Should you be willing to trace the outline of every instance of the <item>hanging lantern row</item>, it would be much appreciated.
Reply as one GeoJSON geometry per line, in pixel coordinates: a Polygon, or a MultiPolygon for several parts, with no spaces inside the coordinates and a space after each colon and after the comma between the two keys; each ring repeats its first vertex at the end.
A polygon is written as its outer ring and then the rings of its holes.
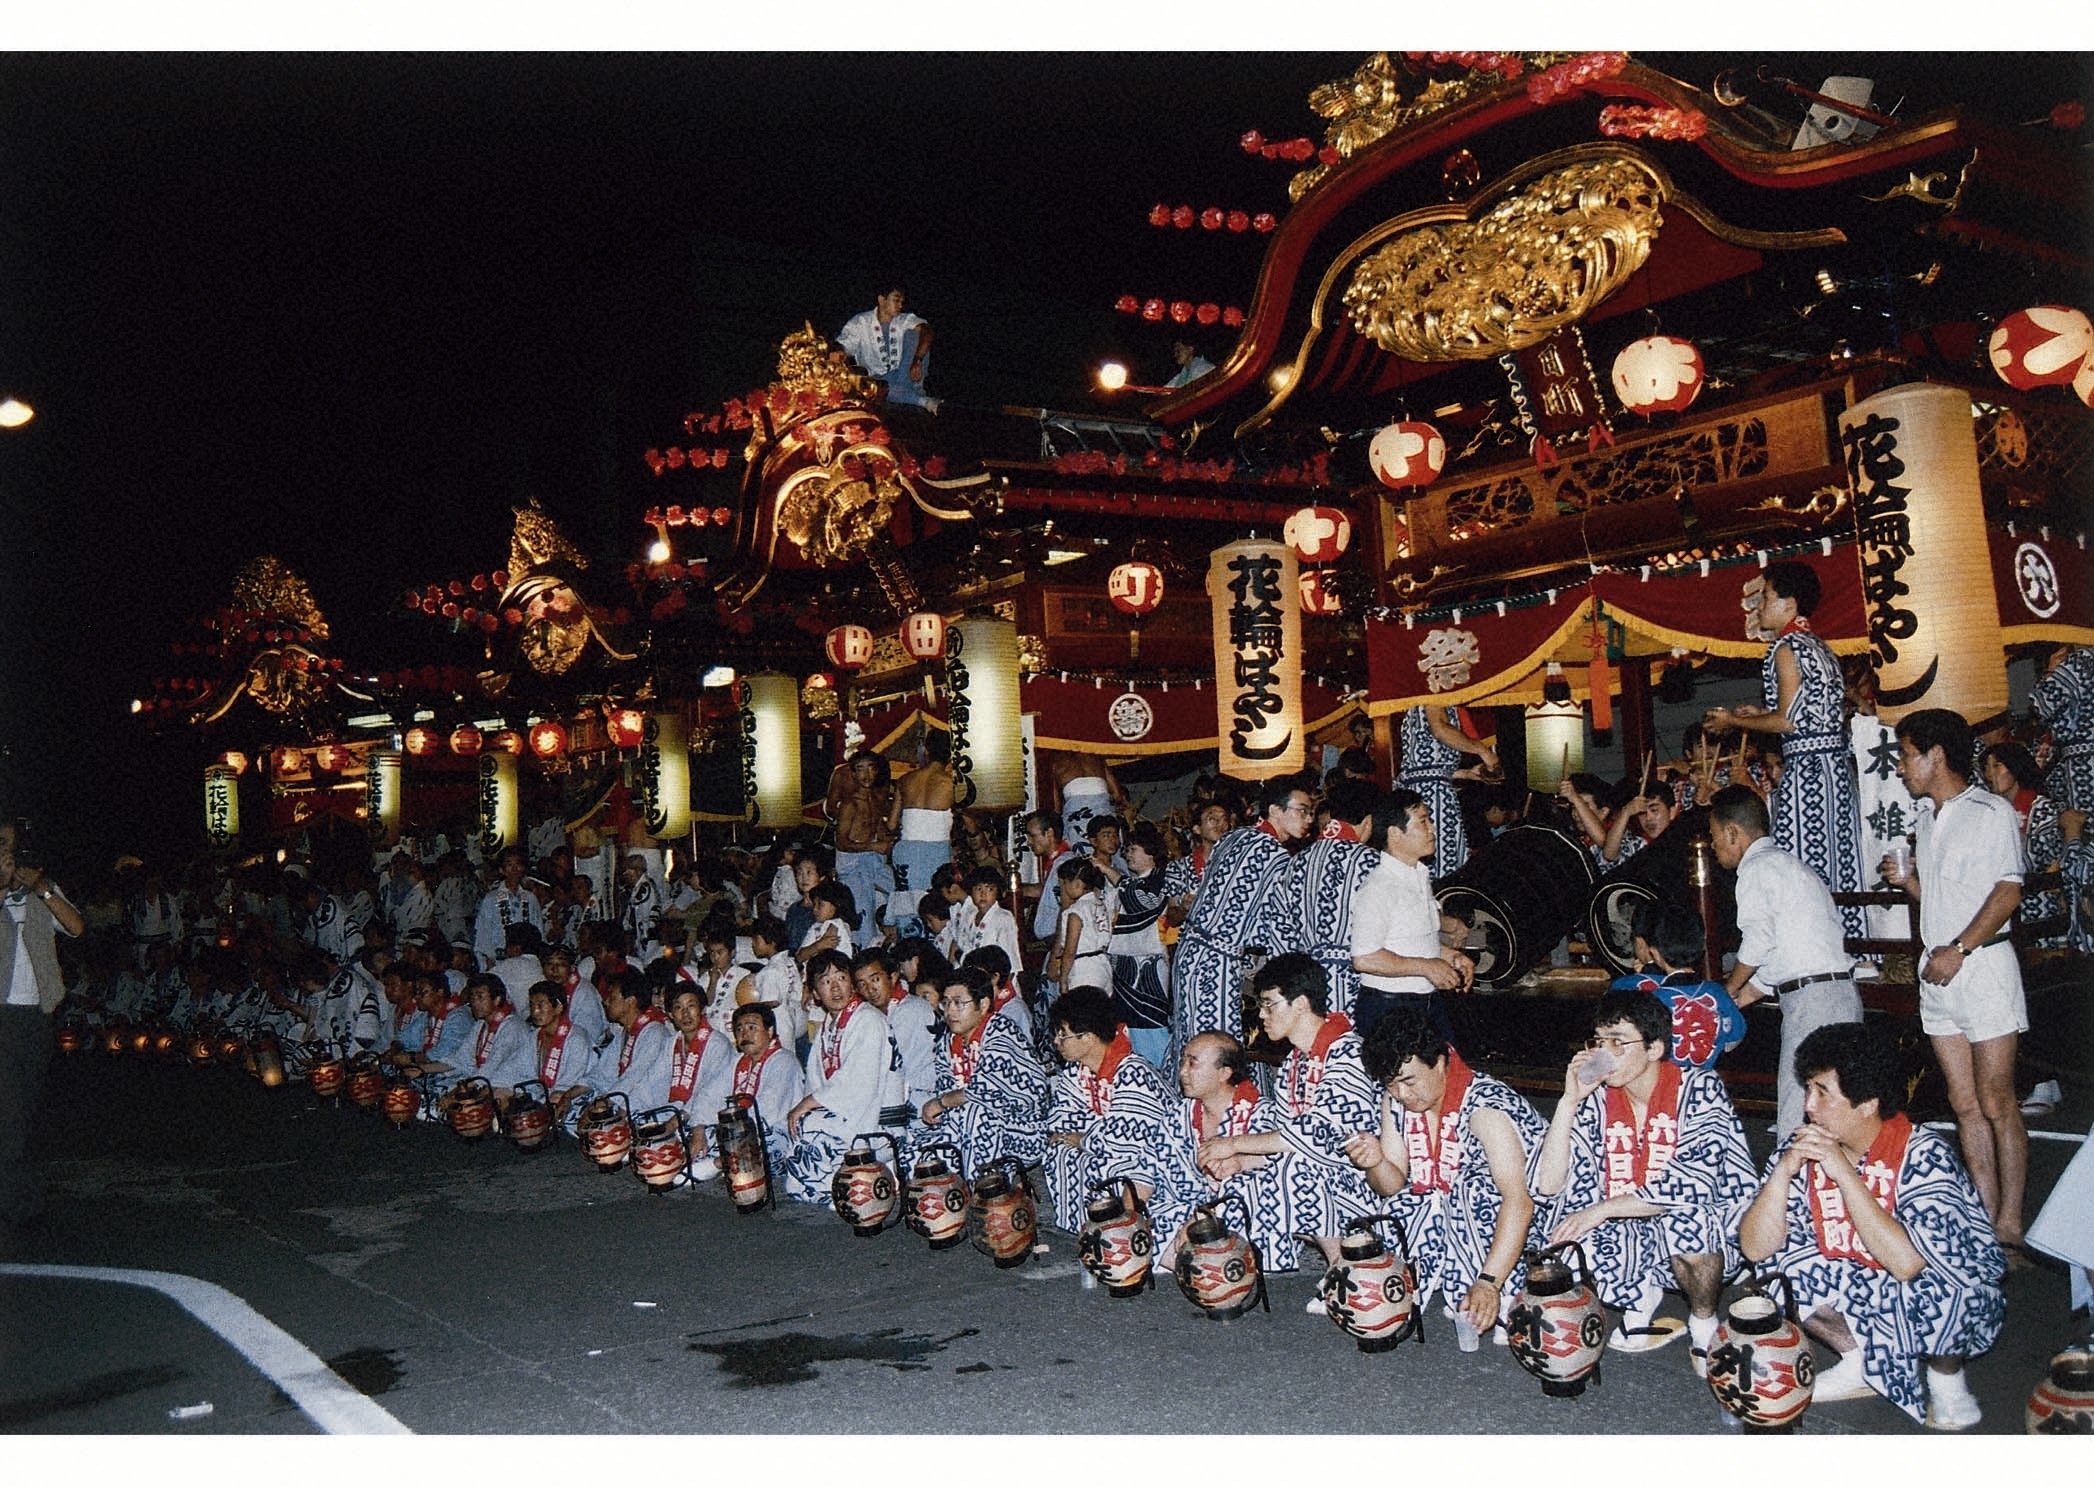
{"type": "Polygon", "coordinates": [[[1705,384],[1705,363],[1699,349],[1690,341],[1670,335],[1654,335],[1631,342],[1618,354],[1612,366],[1611,379],[1615,393],[1627,410],[1647,417],[1683,411],[1697,399],[1705,384]]]}
{"type": "MultiPolygon", "coordinates": [[[[310,645],[318,642],[321,637],[303,626],[257,622],[239,631],[228,629],[220,640],[196,642],[173,642],[169,649],[173,654],[220,655],[234,643],[279,645],[284,644],[310,645]]],[[[219,628],[214,622],[206,619],[205,628],[219,628]]]]}
{"type": "Polygon", "coordinates": [[[1181,300],[1166,301],[1160,298],[1143,299],[1131,294],[1123,294],[1115,302],[1116,311],[1123,314],[1136,315],[1151,323],[1158,323],[1167,318],[1177,324],[1198,323],[1204,327],[1218,323],[1231,328],[1242,326],[1245,319],[1244,311],[1238,306],[1223,306],[1210,302],[1197,303],[1181,300]]]}
{"type": "Polygon", "coordinates": [[[1302,137],[1276,142],[1267,141],[1260,131],[1252,129],[1240,136],[1239,145],[1244,152],[1269,160],[1282,159],[1304,163],[1313,157],[1323,164],[1333,166],[1342,158],[1335,148],[1317,146],[1310,138],[1302,137]]]}
{"type": "Polygon", "coordinates": [[[1147,220],[1152,227],[1188,230],[1196,223],[1206,231],[1228,230],[1234,234],[1252,230],[1264,235],[1276,229],[1278,219],[1270,212],[1252,214],[1239,210],[1224,211],[1217,207],[1209,207],[1197,213],[1188,205],[1171,206],[1160,203],[1150,209],[1147,220]]]}
{"type": "Polygon", "coordinates": [[[1135,560],[1117,565],[1107,577],[1107,597],[1120,612],[1138,617],[1150,613],[1160,605],[1164,592],[1164,576],[1158,567],[1145,561],[1135,560]]]}
{"type": "Polygon", "coordinates": [[[649,448],[642,457],[657,477],[667,470],[677,470],[688,468],[694,471],[726,469],[731,460],[741,457],[739,452],[717,447],[708,449],[694,446],[688,449],[672,446],[665,449],[649,448]]]}
{"type": "Polygon", "coordinates": [[[1368,453],[1369,464],[1377,479],[1387,488],[1398,491],[1422,490],[1438,478],[1447,462],[1447,447],[1444,439],[1431,423],[1406,421],[1384,426],[1369,443],[1368,453]]]}
{"type": "Polygon", "coordinates": [[[1454,65],[1472,71],[1496,72],[1507,81],[1519,78],[1526,70],[1526,62],[1516,54],[1493,51],[1414,51],[1404,54],[1413,64],[1454,65]]]}
{"type": "Polygon", "coordinates": [[[709,523],[718,527],[726,527],[733,521],[734,511],[726,505],[709,509],[700,507],[684,508],[678,504],[665,507],[650,507],[643,514],[643,523],[655,527],[665,526],[676,527],[688,526],[701,527],[709,523]]]}
{"type": "Polygon", "coordinates": [[[1998,377],[2010,387],[2024,391],[2046,386],[2069,386],[2084,403],[2094,407],[2094,325],[2085,313],[2067,305],[2038,305],[2003,318],[1988,340],[1988,357],[1998,377]]]}

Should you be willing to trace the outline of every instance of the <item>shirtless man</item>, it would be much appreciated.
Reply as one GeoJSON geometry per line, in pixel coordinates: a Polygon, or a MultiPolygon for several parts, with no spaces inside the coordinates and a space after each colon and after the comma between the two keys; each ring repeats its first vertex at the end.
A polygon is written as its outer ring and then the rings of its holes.
{"type": "Polygon", "coordinates": [[[886,759],[868,750],[861,750],[850,758],[848,769],[850,784],[846,786],[833,776],[826,804],[836,825],[836,876],[851,892],[857,915],[853,928],[853,948],[869,945],[878,938],[876,911],[879,893],[893,893],[894,879],[885,855],[894,842],[900,819],[900,800],[891,782],[886,759]]]}
{"type": "Polygon", "coordinates": [[[1051,790],[1051,807],[1061,815],[1063,835],[1082,853],[1088,852],[1087,825],[1093,816],[1117,814],[1124,820],[1134,815],[1131,805],[1106,760],[1098,754],[1041,749],[1037,755],[1041,777],[1051,790]]]}
{"type": "Polygon", "coordinates": [[[888,932],[897,934],[914,913],[914,907],[940,866],[952,861],[952,812],[954,804],[954,782],[950,762],[950,735],[930,730],[925,739],[926,763],[902,777],[896,789],[896,822],[900,836],[890,853],[894,884],[884,919],[888,932]]]}

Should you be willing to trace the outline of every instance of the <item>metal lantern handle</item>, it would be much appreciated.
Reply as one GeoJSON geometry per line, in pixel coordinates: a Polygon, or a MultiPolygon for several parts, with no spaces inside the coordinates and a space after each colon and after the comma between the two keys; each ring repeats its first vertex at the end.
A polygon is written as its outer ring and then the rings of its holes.
{"type": "Polygon", "coordinates": [[[1394,1211],[1350,1220],[1344,1226],[1342,1232],[1367,1232],[1376,1227],[1386,1225],[1394,1229],[1396,1237],[1396,1249],[1407,1269],[1414,1263],[1408,1245],[1407,1233],[1399,1216],[1394,1211]]]}
{"type": "Polygon", "coordinates": [[[1778,1269],[1761,1270],[1757,1265],[1749,1265],[1739,1281],[1747,1292],[1770,1299],[1777,1299],[1770,1292],[1778,1282],[1781,1293],[1777,1303],[1782,1313],[1791,1324],[1800,1326],[1799,1314],[1790,1279],[1786,1273],[1778,1269]]]}
{"type": "Polygon", "coordinates": [[[1530,1268],[1535,1263],[1568,1250],[1576,1257],[1575,1275],[1587,1289],[1597,1293],[1597,1287],[1589,1262],[1580,1242],[1576,1240],[1567,1240],[1523,1255],[1523,1260],[1530,1268]]]}
{"type": "Polygon", "coordinates": [[[853,1143],[864,1143],[869,1150],[872,1141],[883,1141],[888,1145],[892,1159],[882,1163],[894,1172],[897,1186],[896,1200],[889,1214],[876,1231],[883,1232],[901,1222],[906,1215],[908,1182],[903,1169],[899,1143],[891,1131],[880,1129],[852,1136],[853,1143]]]}

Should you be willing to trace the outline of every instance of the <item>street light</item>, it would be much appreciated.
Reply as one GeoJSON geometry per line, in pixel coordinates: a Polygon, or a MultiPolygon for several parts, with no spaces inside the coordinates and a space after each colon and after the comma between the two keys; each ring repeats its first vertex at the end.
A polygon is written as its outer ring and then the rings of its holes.
{"type": "Polygon", "coordinates": [[[0,428],[11,429],[23,426],[35,416],[35,411],[31,405],[10,394],[0,401],[0,428]]]}

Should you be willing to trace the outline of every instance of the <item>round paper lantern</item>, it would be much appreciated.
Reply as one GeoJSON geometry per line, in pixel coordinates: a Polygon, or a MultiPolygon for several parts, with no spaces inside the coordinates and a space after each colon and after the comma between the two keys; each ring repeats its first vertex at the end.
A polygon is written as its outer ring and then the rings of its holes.
{"type": "Polygon", "coordinates": [[[2025,391],[2039,386],[2072,384],[2094,348],[2094,325],[2083,312],[2065,305],[2039,305],[2012,314],[2000,322],[1988,340],[1988,356],[1997,375],[2010,387],[2025,391]]]}
{"type": "Polygon", "coordinates": [[[538,722],[530,728],[528,739],[528,745],[532,754],[540,759],[553,759],[561,756],[567,751],[568,737],[566,729],[559,723],[550,720],[538,722]]]}
{"type": "Polygon", "coordinates": [[[874,641],[870,630],[863,626],[848,624],[834,627],[825,638],[825,652],[831,664],[840,670],[854,671],[864,666],[872,658],[874,641]]]}
{"type": "Polygon", "coordinates": [[[809,674],[805,682],[805,688],[813,690],[826,690],[833,689],[835,685],[835,678],[827,672],[815,672],[809,674]]]}
{"type": "Polygon", "coordinates": [[[416,726],[406,730],[402,737],[403,749],[408,755],[416,757],[427,757],[436,753],[440,745],[440,739],[434,729],[424,726],[416,726]]]}
{"type": "Polygon", "coordinates": [[[229,750],[221,755],[219,763],[233,774],[238,775],[245,772],[249,761],[245,754],[236,750],[229,750]]]}
{"type": "Polygon", "coordinates": [[[313,754],[314,763],[323,772],[335,773],[339,772],[354,762],[354,756],[349,749],[341,745],[331,743],[321,745],[313,754]]]}
{"type": "Polygon", "coordinates": [[[1370,467],[1384,486],[1394,490],[1422,489],[1436,480],[1445,466],[1447,454],[1445,442],[1433,424],[1418,422],[1400,422],[1383,427],[1370,442],[1368,452],[1370,467]]]}
{"type": "Polygon", "coordinates": [[[489,749],[513,756],[520,756],[525,747],[523,735],[514,729],[504,728],[486,738],[486,744],[489,749]]]}
{"type": "Polygon", "coordinates": [[[1302,563],[1325,564],[1336,561],[1349,545],[1351,530],[1349,515],[1337,508],[1317,506],[1303,508],[1295,512],[1284,525],[1283,535],[1302,563]]]}
{"type": "Polygon", "coordinates": [[[272,773],[280,775],[301,772],[306,766],[305,754],[297,748],[283,747],[272,751],[272,773]]]}
{"type": "Polygon", "coordinates": [[[645,715],[641,710],[633,708],[618,708],[611,711],[606,720],[607,735],[614,746],[625,749],[638,748],[644,739],[645,715]]]}
{"type": "Polygon", "coordinates": [[[480,729],[470,724],[464,724],[453,730],[449,740],[451,751],[457,756],[471,758],[481,753],[485,740],[480,729]]]}
{"type": "Polygon", "coordinates": [[[1677,337],[1660,335],[1639,339],[1624,347],[1613,363],[1611,378],[1616,395],[1627,409],[1648,417],[1661,412],[1681,412],[1697,399],[1705,383],[1703,358],[1695,344],[1677,337]]]}
{"type": "Polygon", "coordinates": [[[1159,607],[1164,591],[1163,575],[1155,565],[1141,561],[1129,561],[1114,568],[1108,576],[1107,594],[1114,606],[1124,613],[1137,616],[1146,614],[1159,607]]]}
{"type": "Polygon", "coordinates": [[[917,660],[933,660],[943,656],[946,646],[946,622],[942,614],[925,610],[907,616],[901,628],[901,640],[908,654],[917,660]]]}
{"type": "Polygon", "coordinates": [[[1301,608],[1305,614],[1320,616],[1334,615],[1340,611],[1340,600],[1328,574],[1320,570],[1301,572],[1298,580],[1301,608]]]}

